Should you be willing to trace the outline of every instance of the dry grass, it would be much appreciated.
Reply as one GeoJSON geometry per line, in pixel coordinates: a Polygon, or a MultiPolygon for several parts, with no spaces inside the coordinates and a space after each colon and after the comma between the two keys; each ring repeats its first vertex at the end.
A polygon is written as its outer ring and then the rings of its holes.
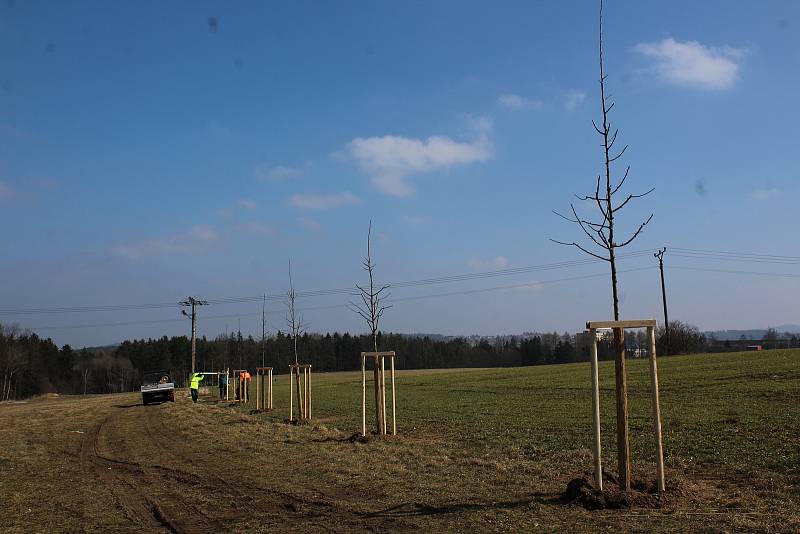
{"type": "MultiPolygon", "coordinates": [[[[800,531],[800,409],[800,350],[665,358],[660,362],[668,492],[660,498],[645,496],[630,510],[592,512],[557,500],[570,478],[587,475],[591,466],[588,364],[509,369],[399,372],[398,381],[399,436],[362,442],[350,438],[360,429],[360,373],[315,374],[313,425],[287,425],[289,384],[285,375],[276,377],[274,412],[250,414],[250,408],[206,399],[195,406],[181,393],[176,403],[142,408],[136,395],[41,399],[0,407],[0,438],[6,447],[0,450],[0,525],[7,532],[127,530],[220,531],[285,531],[290,525],[301,531],[348,531],[352,530],[529,531],[622,529],[630,531],[800,531]]],[[[632,361],[629,367],[634,477],[652,481],[654,471],[646,362],[632,361]]],[[[605,466],[614,471],[613,366],[604,363],[601,369],[605,466]]]]}

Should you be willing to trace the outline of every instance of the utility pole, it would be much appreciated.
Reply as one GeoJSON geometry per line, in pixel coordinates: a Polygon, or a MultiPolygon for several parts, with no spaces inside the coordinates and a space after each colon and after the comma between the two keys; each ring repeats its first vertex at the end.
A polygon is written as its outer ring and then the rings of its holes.
{"type": "Polygon", "coordinates": [[[663,257],[666,250],[666,246],[653,255],[659,260],[660,275],[661,279],[662,296],[666,339],[666,354],[670,354],[670,334],[668,318],[667,304],[665,288],[663,257]]]}
{"type": "Polygon", "coordinates": [[[196,299],[190,296],[185,300],[180,302],[181,306],[187,307],[191,306],[191,314],[187,313],[186,310],[180,310],[183,315],[191,318],[192,325],[191,330],[192,334],[191,339],[191,371],[193,374],[196,370],[196,306],[208,305],[207,301],[196,299]]]}

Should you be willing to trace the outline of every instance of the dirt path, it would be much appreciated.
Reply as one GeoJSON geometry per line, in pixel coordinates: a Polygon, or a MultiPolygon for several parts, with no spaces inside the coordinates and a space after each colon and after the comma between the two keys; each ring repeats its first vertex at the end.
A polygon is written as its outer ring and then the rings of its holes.
{"type": "Polygon", "coordinates": [[[238,522],[257,516],[262,527],[268,530],[286,524],[288,513],[306,524],[322,522],[334,515],[339,523],[344,519],[357,520],[357,516],[323,501],[316,501],[263,487],[253,488],[251,480],[241,484],[230,481],[218,473],[220,465],[198,466],[195,459],[185,452],[186,446],[176,442],[162,416],[163,410],[158,406],[117,406],[85,433],[81,444],[80,457],[91,477],[114,495],[134,530],[160,530],[176,533],[225,531],[238,522]]]}

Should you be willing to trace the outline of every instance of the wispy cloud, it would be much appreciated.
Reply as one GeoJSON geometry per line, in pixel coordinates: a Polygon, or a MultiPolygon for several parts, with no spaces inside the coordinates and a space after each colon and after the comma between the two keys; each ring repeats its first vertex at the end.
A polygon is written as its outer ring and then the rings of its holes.
{"type": "Polygon", "coordinates": [[[544,284],[537,280],[529,280],[531,281],[521,283],[517,289],[517,290],[523,292],[537,294],[541,293],[544,289],[544,284]]]}
{"type": "Polygon", "coordinates": [[[113,252],[117,255],[128,259],[137,260],[148,257],[181,254],[197,254],[203,252],[219,238],[216,232],[210,225],[198,225],[189,229],[189,231],[184,233],[119,245],[113,248],[113,252]]]}
{"type": "Polygon", "coordinates": [[[0,201],[4,201],[12,199],[17,195],[17,191],[11,185],[4,181],[0,181],[0,201]]]}
{"type": "Polygon", "coordinates": [[[504,269],[508,267],[509,261],[505,256],[498,256],[490,259],[470,258],[467,262],[467,266],[472,269],[480,270],[487,269],[504,269]]]}
{"type": "Polygon", "coordinates": [[[539,100],[534,100],[515,94],[504,94],[499,96],[497,100],[498,104],[506,108],[519,110],[536,109],[543,107],[543,102],[539,100]]]}
{"type": "Polygon", "coordinates": [[[420,139],[389,135],[381,137],[355,138],[345,148],[346,155],[357,163],[361,171],[369,175],[373,186],[386,194],[402,197],[412,195],[415,191],[406,179],[412,175],[448,169],[454,166],[486,161],[493,156],[492,136],[493,126],[491,118],[479,117],[469,120],[470,141],[462,142],[456,141],[446,136],[432,136],[425,139],[420,139]]]}
{"type": "Polygon", "coordinates": [[[634,49],[641,54],[654,60],[653,69],[663,80],[681,86],[715,90],[730,88],[736,80],[743,60],[748,53],[747,49],[742,48],[706,46],[696,41],[679,42],[670,37],[659,42],[637,44],[634,49]]]}
{"type": "Polygon", "coordinates": [[[763,201],[770,200],[781,196],[781,192],[778,188],[774,187],[768,187],[764,188],[758,188],[754,190],[751,194],[752,198],[756,200],[763,201]]]}
{"type": "Polygon", "coordinates": [[[569,112],[573,112],[585,101],[586,97],[586,93],[582,91],[576,90],[569,90],[564,96],[564,105],[565,109],[569,112]]]}
{"type": "Polygon", "coordinates": [[[246,198],[242,198],[237,201],[238,206],[245,209],[251,209],[249,210],[255,209],[256,205],[256,204],[253,200],[246,198]]]}
{"type": "Polygon", "coordinates": [[[271,225],[255,221],[250,221],[236,225],[235,229],[242,232],[259,235],[272,237],[277,235],[277,230],[271,225]]]}
{"type": "Polygon", "coordinates": [[[256,177],[262,180],[271,181],[276,181],[289,178],[301,176],[304,172],[298,168],[280,165],[273,166],[265,163],[263,163],[256,166],[255,171],[256,177]]]}
{"type": "Polygon", "coordinates": [[[360,198],[349,192],[339,192],[341,193],[323,194],[296,194],[291,196],[288,200],[289,205],[297,208],[314,210],[327,209],[356,204],[361,202],[360,198]]]}

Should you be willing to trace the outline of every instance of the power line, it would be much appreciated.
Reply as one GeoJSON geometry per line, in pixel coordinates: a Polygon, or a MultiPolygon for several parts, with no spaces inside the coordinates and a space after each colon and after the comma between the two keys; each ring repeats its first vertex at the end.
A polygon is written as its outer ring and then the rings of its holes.
{"type": "Polygon", "coordinates": [[[683,266],[667,266],[666,269],[674,269],[696,271],[721,273],[734,274],[754,275],[761,276],[769,276],[781,278],[800,278],[800,273],[780,273],[768,272],[748,271],[744,271],[720,269],[695,267],[683,266]]]}
{"type": "MultiPolygon", "coordinates": [[[[592,259],[582,259],[553,263],[482,272],[443,276],[407,281],[397,281],[388,284],[394,287],[413,287],[445,283],[449,283],[504,276],[516,275],[542,271],[556,270],[599,263],[602,260],[592,259]]],[[[127,311],[141,309],[150,309],[178,307],[182,304],[181,302],[159,303],[113,305],[49,307],[20,309],[0,309],[0,315],[27,315],[53,313],[73,313],[115,311],[127,311]]],[[[261,301],[282,301],[286,298],[284,294],[265,295],[221,298],[204,300],[210,305],[234,304],[261,301]]],[[[306,298],[343,294],[349,296],[358,295],[354,287],[338,288],[303,291],[296,292],[296,296],[306,298]]],[[[628,259],[646,256],[651,253],[650,249],[621,255],[619,259],[628,259]]]]}
{"type": "MultiPolygon", "coordinates": [[[[394,288],[408,288],[509,276],[564,269],[601,263],[601,259],[584,259],[481,272],[450,275],[389,283],[394,288]]],[[[670,248],[674,256],[689,259],[697,259],[789,265],[800,264],[800,257],[782,255],[681,248],[670,248]]],[[[110,305],[45,307],[18,309],[0,309],[0,315],[30,315],[145,310],[181,307],[181,302],[171,302],[110,305]]],[[[281,301],[286,298],[283,294],[219,298],[205,300],[210,305],[226,305],[246,303],[258,301],[281,301]]],[[[297,292],[297,298],[311,298],[338,295],[357,296],[354,287],[345,287],[297,292]]],[[[673,267],[668,268],[741,274],[753,274],[791,278],[798,276],[793,274],[767,273],[706,269],[698,267],[673,267]]],[[[620,255],[618,259],[634,259],[647,256],[657,249],[648,249],[620,255]]],[[[145,322],[127,322],[134,324],[148,324],[145,322]]]]}
{"type": "Polygon", "coordinates": [[[695,249],[672,247],[669,250],[690,253],[732,256],[738,256],[758,258],[787,260],[796,261],[800,261],[800,257],[796,256],[791,256],[767,254],[743,252],[720,251],[716,250],[695,249]]]}
{"type": "MultiPolygon", "coordinates": [[[[471,294],[536,286],[610,276],[607,272],[594,274],[509,285],[497,286],[483,288],[413,296],[391,299],[392,303],[471,294]]],[[[50,330],[104,327],[125,326],[144,324],[171,323],[181,321],[181,319],[161,319],[163,320],[132,321],[109,323],[102,323],[75,325],[64,325],[31,327],[32,330],[50,330]]],[[[204,316],[205,319],[216,319],[260,316],[262,311],[235,314],[215,315],[204,316]]],[[[314,311],[345,308],[349,308],[347,304],[298,308],[298,312],[314,311]]],[[[622,273],[627,273],[654,269],[654,266],[648,266],[618,271],[622,273]]],[[[266,310],[265,315],[285,313],[285,310],[266,310]]]]}
{"type": "MultiPolygon", "coordinates": [[[[551,284],[561,282],[574,281],[608,276],[608,272],[592,274],[565,278],[483,288],[405,297],[392,299],[392,303],[478,293],[551,284]]],[[[50,330],[126,326],[183,322],[183,319],[161,319],[153,320],[114,322],[72,325],[38,326],[30,327],[31,330],[50,330]]],[[[683,266],[665,266],[665,269],[687,270],[694,271],[777,277],[782,278],[800,278],[800,274],[729,270],[683,266]]],[[[220,319],[256,316],[260,316],[262,311],[231,314],[211,315],[205,316],[205,319],[220,319]]],[[[299,308],[297,311],[314,311],[349,308],[347,304],[330,305],[299,308]]],[[[626,273],[649,270],[656,270],[656,266],[643,267],[618,271],[622,273],[626,273]]],[[[267,310],[264,314],[269,315],[285,313],[285,310],[267,310]]]]}
{"type": "MultiPolygon", "coordinates": [[[[425,295],[391,299],[391,303],[425,299],[429,298],[446,297],[458,295],[465,295],[492,291],[522,288],[529,287],[536,287],[553,283],[582,280],[610,276],[610,273],[596,273],[598,274],[585,275],[559,279],[530,282],[526,283],[475,289],[425,295]]],[[[619,273],[627,273],[654,269],[656,267],[650,266],[616,271],[619,273]]]]}

